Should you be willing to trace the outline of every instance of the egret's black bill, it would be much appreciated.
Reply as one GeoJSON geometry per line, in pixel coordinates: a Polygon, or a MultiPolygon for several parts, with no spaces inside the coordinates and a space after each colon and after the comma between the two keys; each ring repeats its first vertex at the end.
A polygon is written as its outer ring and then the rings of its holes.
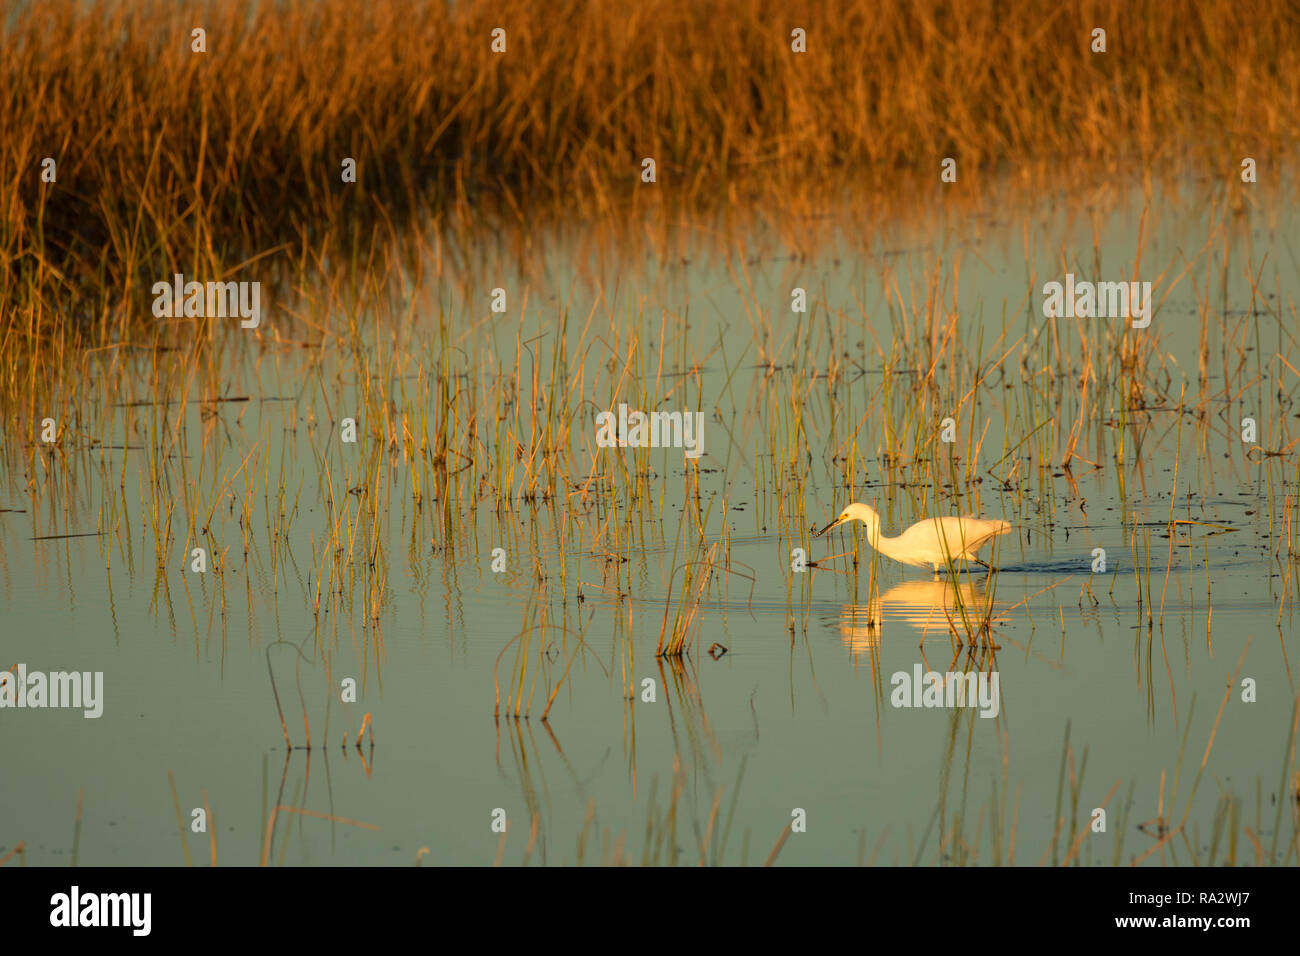
{"type": "Polygon", "coordinates": [[[843,519],[837,519],[815,534],[814,537],[819,537],[824,535],[834,528],[843,523],[843,519]]]}

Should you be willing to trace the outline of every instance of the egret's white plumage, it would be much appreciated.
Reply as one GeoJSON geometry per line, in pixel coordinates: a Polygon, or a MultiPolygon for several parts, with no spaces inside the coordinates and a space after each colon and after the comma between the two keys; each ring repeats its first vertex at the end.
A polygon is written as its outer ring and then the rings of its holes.
{"type": "Polygon", "coordinates": [[[874,550],[885,556],[909,565],[932,568],[936,572],[948,564],[949,555],[954,563],[969,560],[981,563],[975,553],[995,537],[1013,530],[1007,521],[977,518],[972,516],[947,516],[922,520],[895,537],[886,537],[881,534],[879,515],[872,506],[856,502],[847,506],[838,517],[817,535],[823,535],[838,525],[855,520],[863,522],[867,528],[868,541],[874,550]]]}

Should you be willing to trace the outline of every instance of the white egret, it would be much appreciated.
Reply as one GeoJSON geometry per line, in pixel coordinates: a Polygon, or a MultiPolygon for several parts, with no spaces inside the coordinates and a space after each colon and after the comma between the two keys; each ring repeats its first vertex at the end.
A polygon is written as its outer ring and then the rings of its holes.
{"type": "Polygon", "coordinates": [[[932,568],[936,574],[941,567],[946,567],[950,556],[954,563],[967,559],[988,567],[975,553],[995,537],[1013,530],[1012,526],[1004,520],[982,519],[970,516],[930,518],[918,522],[896,537],[886,537],[881,534],[880,517],[872,506],[855,502],[845,507],[838,517],[817,535],[823,535],[841,524],[855,520],[863,522],[867,527],[868,542],[874,550],[885,556],[909,565],[932,568]]]}

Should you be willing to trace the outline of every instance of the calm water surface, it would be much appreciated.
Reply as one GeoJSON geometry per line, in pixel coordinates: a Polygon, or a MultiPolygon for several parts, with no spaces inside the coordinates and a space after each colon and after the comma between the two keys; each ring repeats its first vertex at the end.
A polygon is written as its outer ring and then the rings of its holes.
{"type": "MultiPolygon", "coordinates": [[[[1206,204],[1158,196],[1109,194],[1065,200],[1038,211],[864,227],[847,219],[814,249],[794,231],[732,230],[723,244],[605,251],[597,262],[571,239],[537,243],[526,267],[507,251],[483,249],[472,289],[452,276],[413,302],[406,328],[362,321],[352,351],[280,347],[229,350],[219,391],[251,401],[170,408],[164,421],[185,426],[177,452],[222,521],[223,574],[189,574],[181,505],[162,575],[156,573],[146,477],[149,414],[112,409],[80,430],[141,449],[96,451],[33,476],[21,454],[2,466],[0,513],[0,667],[104,672],[104,716],[55,709],[0,711],[0,855],[24,840],[29,865],[68,864],[104,864],[176,864],[209,862],[209,839],[187,825],[206,794],[221,864],[399,864],[481,864],[522,862],[536,821],[529,863],[563,864],[583,860],[642,859],[648,819],[663,822],[678,765],[677,833],[659,851],[693,864],[707,830],[711,860],[762,862],[798,807],[808,823],[781,848],[782,864],[1004,861],[1030,863],[1067,857],[1074,835],[1109,795],[1107,832],[1082,839],[1075,860],[1126,863],[1153,846],[1158,805],[1181,816],[1216,720],[1214,744],[1188,816],[1187,843],[1206,853],[1222,799],[1281,861],[1292,830],[1289,745],[1296,696],[1294,603],[1285,533],[1294,458],[1247,459],[1236,423],[1253,414],[1265,448],[1285,448],[1294,429],[1296,222],[1270,209],[1253,210],[1214,233],[1206,204]],[[511,515],[466,491],[443,520],[438,499],[415,508],[400,460],[374,481],[333,424],[363,403],[357,354],[374,358],[372,387],[396,406],[445,359],[434,318],[439,306],[454,313],[451,367],[494,390],[516,361],[527,393],[535,352],[543,384],[561,341],[590,364],[584,391],[557,391],[574,429],[569,479],[616,472],[615,452],[594,449],[592,415],[615,399],[643,408],[646,394],[617,391],[628,338],[639,331],[648,380],[659,378],[663,409],[703,409],[707,433],[696,486],[680,450],[647,451],[641,498],[598,483],[591,496],[530,500],[518,471],[511,515]],[[957,455],[965,462],[976,435],[979,511],[1020,526],[997,544],[997,578],[965,578],[963,600],[994,596],[998,712],[891,707],[891,674],[959,668],[945,616],[954,589],[923,571],[882,563],[873,601],[869,555],[861,532],[807,539],[849,500],[877,501],[890,534],[916,519],[935,492],[921,464],[914,484],[887,480],[880,389],[917,371],[882,368],[881,355],[924,308],[936,269],[968,356],[1007,356],[960,423],[957,455]],[[1117,471],[1108,409],[1084,428],[1072,474],[1042,460],[1030,433],[1045,420],[1078,416],[1075,395],[1030,401],[1019,370],[1040,362],[1040,285],[1069,271],[1099,279],[1131,278],[1141,235],[1141,278],[1158,279],[1156,380],[1173,399],[1149,416],[1141,448],[1117,471]],[[356,514],[366,496],[384,495],[377,621],[363,585],[316,606],[331,492],[356,514]],[[708,514],[706,540],[728,542],[732,568],[702,596],[693,653],[679,665],[654,658],[666,602],[677,608],[692,499],[708,514]],[[545,657],[527,721],[494,718],[494,667],[508,641],[541,619],[528,653],[545,657]],[[782,430],[798,419],[799,479],[775,484],[782,430]],[[245,556],[237,522],[248,501],[241,461],[256,447],[252,550],[245,556]],[[286,752],[268,670],[268,655],[290,736],[304,744],[300,684],[315,749],[286,752]],[[278,558],[267,543],[281,482],[294,515],[278,558]],[[1208,375],[1207,428],[1175,408],[1181,388],[1195,395],[1208,375]],[[1200,298],[1211,303],[1210,368],[1199,368],[1200,298]],[[851,493],[835,460],[851,438],[860,467],[851,493]],[[106,513],[118,515],[112,535],[36,541],[33,536],[94,531],[106,513]],[[424,363],[388,377],[381,360],[396,348],[424,363]],[[510,313],[492,316],[484,303],[494,286],[509,288],[510,313]],[[1137,565],[1149,570],[1158,623],[1150,627],[1137,565]],[[375,747],[341,749],[371,714],[375,747]],[[792,287],[809,289],[810,316],[789,313],[792,287]],[[1022,457],[1016,492],[994,479],[1022,457]],[[510,822],[503,849],[490,823],[498,807],[510,822]],[[791,546],[818,566],[792,576],[791,546]],[[1173,491],[1175,517],[1198,522],[1167,537],[1173,491]],[[339,700],[343,679],[356,679],[357,703],[339,700]],[[185,824],[182,839],[167,773],[172,772],[185,824]],[[1107,571],[1093,575],[1094,548],[1106,549],[1107,571]],[[1257,701],[1241,701],[1245,677],[1257,682],[1257,701]],[[506,572],[491,571],[496,546],[506,550],[506,572]],[[844,371],[831,389],[825,373],[834,358],[844,371]],[[562,676],[548,722],[537,717],[562,676]],[[1247,274],[1264,264],[1254,300],[1247,274]]],[[[1181,838],[1144,862],[1190,862],[1181,838]]],[[[500,659],[503,684],[512,672],[514,645],[500,659]]]]}

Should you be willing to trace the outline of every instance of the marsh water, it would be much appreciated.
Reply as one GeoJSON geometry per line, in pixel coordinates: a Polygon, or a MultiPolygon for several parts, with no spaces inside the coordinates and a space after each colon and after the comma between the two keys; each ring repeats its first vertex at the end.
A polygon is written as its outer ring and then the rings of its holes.
{"type": "Polygon", "coordinates": [[[211,374],[149,378],[170,354],[145,358],[139,375],[90,377],[81,414],[55,451],[10,433],[0,479],[0,667],[104,673],[103,716],[52,708],[0,709],[0,857],[22,840],[27,865],[209,863],[229,864],[762,863],[801,810],[776,859],[780,864],[1295,861],[1292,745],[1297,683],[1291,518],[1295,511],[1296,223],[1280,202],[1228,209],[1192,185],[1181,191],[1078,193],[1011,214],[1005,205],[857,222],[841,210],[787,223],[737,222],[592,247],[575,229],[437,259],[392,314],[269,315],[256,338],[222,328],[211,374]],[[970,511],[1017,526],[990,551],[996,574],[941,575],[872,559],[860,526],[811,537],[851,500],[875,502],[891,535],[928,514],[970,511]],[[1144,331],[1116,319],[1043,320],[1040,288],[1066,274],[1155,281],[1157,311],[1144,331]],[[618,405],[704,412],[704,450],[598,448],[593,416],[618,405]],[[893,674],[924,670],[997,672],[998,710],[893,706],[893,674]],[[1123,407],[1116,354],[1144,335],[1143,393],[1123,407]],[[694,613],[684,658],[656,658],[656,643],[684,607],[694,613]],[[971,647],[957,607],[991,607],[990,648],[971,647]],[[714,574],[697,593],[683,568],[714,546],[714,574]],[[211,832],[192,832],[193,810],[207,806],[211,832]],[[807,290],[809,312],[791,312],[792,288],[807,290]],[[507,291],[507,312],[491,312],[492,289],[507,291]],[[207,551],[208,571],[191,570],[194,547],[207,551]],[[804,548],[808,570],[792,571],[792,548],[804,548]],[[357,443],[341,440],[346,417],[357,421],[357,443]],[[949,405],[957,438],[940,439],[949,405]]]}

